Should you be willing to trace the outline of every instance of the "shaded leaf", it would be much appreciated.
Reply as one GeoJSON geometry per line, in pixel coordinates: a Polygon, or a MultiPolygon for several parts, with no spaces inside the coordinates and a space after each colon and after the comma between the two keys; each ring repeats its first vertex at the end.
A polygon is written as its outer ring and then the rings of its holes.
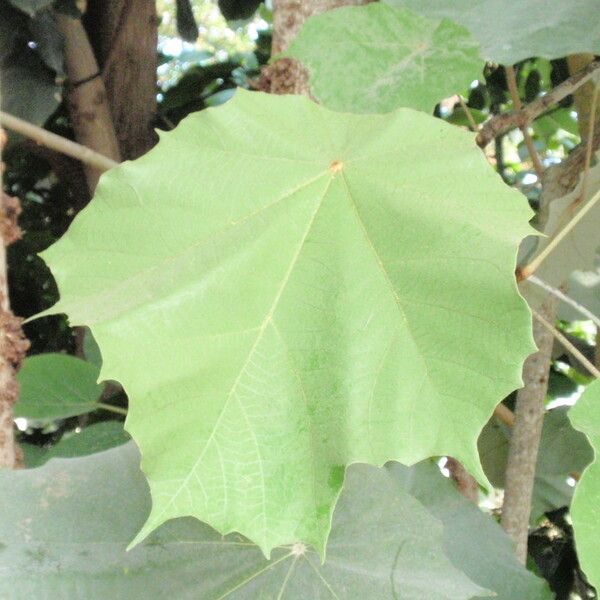
{"type": "MultiPolygon", "coordinates": [[[[567,482],[567,478],[574,473],[580,473],[591,461],[593,457],[592,450],[585,436],[572,427],[567,416],[568,408],[560,407],[546,411],[537,462],[532,503],[531,521],[535,523],[545,512],[569,505],[574,490],[567,482]]],[[[479,439],[480,457],[486,473],[490,480],[496,487],[503,488],[510,432],[505,426],[499,424],[493,418],[485,427],[479,439]]]]}
{"type": "Polygon", "coordinates": [[[193,12],[190,0],[176,0],[176,8],[177,30],[182,39],[188,42],[194,42],[197,40],[199,32],[198,27],[193,12]]]}
{"type": "Polygon", "coordinates": [[[581,565],[591,584],[597,588],[600,586],[600,554],[598,550],[598,540],[600,536],[600,466],[597,460],[598,452],[600,445],[600,380],[590,384],[570,412],[569,416],[574,427],[586,434],[595,452],[595,459],[587,468],[583,474],[577,486],[571,508],[571,515],[573,523],[577,552],[581,565]]]}
{"type": "Polygon", "coordinates": [[[251,18],[261,4],[263,0],[218,0],[218,4],[222,14],[227,20],[242,20],[251,18]]]}
{"type": "MultiPolygon", "coordinates": [[[[596,202],[587,213],[565,236],[560,243],[542,263],[536,272],[537,276],[550,285],[564,289],[570,294],[569,282],[575,271],[595,271],[598,248],[600,248],[600,202],[596,202]]],[[[566,195],[549,202],[547,206],[543,206],[539,218],[541,230],[546,237],[538,237],[536,255],[549,244],[551,239],[557,236],[578,212],[587,207],[587,205],[600,190],[600,153],[595,156],[596,164],[591,168],[585,181],[582,175],[575,189],[566,195]]],[[[548,293],[527,281],[521,286],[531,305],[539,304],[548,293]]]]}
{"type": "Polygon", "coordinates": [[[389,5],[407,7],[429,17],[438,18],[447,17],[465,26],[481,44],[484,59],[510,65],[534,56],[552,59],[579,53],[600,53],[600,23],[596,16],[600,7],[600,0],[572,0],[562,3],[554,3],[550,9],[547,0],[524,0],[509,3],[499,0],[419,0],[385,0],[389,5]]]}
{"type": "Polygon", "coordinates": [[[48,353],[27,358],[17,376],[20,387],[20,398],[15,407],[15,416],[33,419],[51,419],[64,418],[90,412],[97,408],[97,402],[102,392],[103,386],[97,383],[99,371],[98,367],[72,356],[55,353],[48,353]]]}
{"type": "Polygon", "coordinates": [[[43,9],[47,8],[51,6],[54,0],[9,0],[10,3],[16,8],[26,13],[30,16],[34,16],[37,12],[43,9]]]}
{"type": "Polygon", "coordinates": [[[309,69],[312,94],[324,105],[335,110],[358,112],[386,112],[402,106],[431,112],[439,101],[464,89],[482,73],[483,65],[477,45],[465,29],[446,20],[431,20],[405,9],[397,10],[379,2],[365,6],[345,7],[314,16],[308,19],[286,54],[301,61],[309,69]]]}
{"type": "Polygon", "coordinates": [[[444,549],[454,566],[468,575],[474,582],[494,592],[496,600],[514,600],[518,598],[530,600],[551,600],[553,596],[544,580],[537,578],[517,561],[512,542],[491,516],[485,514],[458,492],[450,480],[442,476],[436,465],[430,462],[423,462],[409,469],[397,463],[391,463],[386,466],[404,490],[421,502],[444,526],[444,549]]]}
{"type": "Polygon", "coordinates": [[[19,444],[24,454],[26,467],[31,468],[40,466],[53,458],[74,458],[88,455],[103,451],[126,443],[130,438],[124,430],[122,423],[115,421],[106,421],[93,424],[84,428],[80,432],[72,431],[64,435],[59,442],[49,448],[45,448],[25,443],[19,444]]]}
{"type": "Polygon", "coordinates": [[[55,79],[56,75],[42,60],[38,53],[29,47],[21,37],[16,37],[10,51],[0,57],[0,70],[2,98],[2,110],[37,125],[42,125],[57,107],[60,89],[57,85],[55,79]]]}
{"type": "Polygon", "coordinates": [[[454,455],[483,482],[475,441],[497,402],[520,384],[521,362],[533,349],[528,309],[516,290],[514,268],[517,243],[527,231],[530,212],[523,197],[505,186],[473,143],[473,135],[417,111],[405,109],[386,115],[335,114],[304,98],[240,91],[227,104],[189,117],[140,160],[119,166],[103,177],[94,200],[76,219],[64,239],[43,254],[57,279],[62,299],[50,312],[67,312],[73,324],[88,324],[103,353],[102,379],[121,381],[131,401],[126,427],[142,450],[142,466],[150,482],[154,505],[137,542],[170,517],[193,515],[223,532],[240,531],[268,553],[272,547],[301,540],[324,552],[332,512],[348,463],[361,462],[380,464],[393,458],[410,464],[432,455],[454,455]],[[216,180],[215,169],[231,175],[216,180]]]}
{"type": "Polygon", "coordinates": [[[0,503],[3,515],[0,524],[3,563],[0,572],[0,594],[4,598],[84,598],[88,600],[111,598],[170,597],[181,599],[293,599],[366,598],[406,600],[466,600],[485,592],[449,563],[442,550],[442,526],[411,496],[402,490],[384,470],[357,464],[349,469],[345,488],[335,513],[327,561],[322,566],[316,552],[298,545],[275,549],[271,562],[266,561],[258,548],[239,536],[220,537],[214,530],[191,519],[181,519],[162,527],[142,545],[126,553],[126,543],[140,525],[150,505],[148,489],[138,468],[138,455],[132,443],[85,459],[54,460],[38,470],[0,471],[0,503]]]}

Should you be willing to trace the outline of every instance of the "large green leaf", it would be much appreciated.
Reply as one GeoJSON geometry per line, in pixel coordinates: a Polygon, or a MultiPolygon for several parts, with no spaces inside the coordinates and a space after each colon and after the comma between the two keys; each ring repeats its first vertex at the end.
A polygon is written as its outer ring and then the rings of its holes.
{"type": "Polygon", "coordinates": [[[386,112],[401,106],[409,107],[430,112],[440,100],[468,88],[469,84],[480,76],[483,66],[478,45],[464,28],[446,20],[432,20],[405,9],[396,10],[384,4],[376,3],[361,7],[345,7],[309,18],[286,54],[300,60],[310,71],[311,92],[322,104],[336,110],[356,112],[386,112]]]}
{"type": "Polygon", "coordinates": [[[68,313],[72,324],[88,324],[103,353],[102,379],[121,381],[131,401],[126,427],[140,447],[153,498],[153,510],[137,541],[168,519],[193,514],[223,532],[240,531],[267,552],[278,544],[306,541],[323,553],[332,513],[347,465],[356,462],[381,464],[392,458],[410,464],[432,455],[454,455],[484,482],[475,444],[480,431],[500,399],[519,385],[522,359],[533,350],[528,309],[517,292],[514,277],[516,246],[528,229],[529,210],[523,197],[504,185],[475,146],[471,134],[408,108],[383,116],[332,113],[305,98],[240,92],[227,105],[191,116],[141,159],[118,167],[102,178],[94,201],[80,213],[64,238],[43,254],[57,278],[62,298],[52,311],[68,313]]]}
{"type": "Polygon", "coordinates": [[[584,472],[577,486],[572,503],[571,512],[578,557],[582,567],[592,585],[596,587],[600,587],[600,554],[598,550],[598,540],[600,536],[600,464],[597,460],[598,452],[600,448],[600,381],[596,380],[589,385],[575,406],[571,409],[569,416],[574,427],[586,434],[595,452],[595,460],[584,472]]]}
{"type": "Polygon", "coordinates": [[[474,582],[495,593],[494,600],[549,600],[554,597],[546,583],[524,568],[516,559],[513,543],[491,516],[485,514],[458,492],[450,480],[442,476],[436,465],[430,462],[423,462],[411,468],[392,462],[387,467],[402,488],[419,500],[435,517],[441,520],[444,526],[444,546],[446,554],[457,569],[466,573],[474,582]]]}
{"type": "Polygon", "coordinates": [[[55,460],[38,469],[0,472],[0,537],[2,552],[0,575],[0,597],[9,600],[40,598],[130,599],[171,597],[176,599],[213,600],[228,598],[250,600],[350,599],[373,598],[380,600],[466,600],[486,593],[452,565],[442,551],[442,524],[428,513],[418,501],[401,489],[385,470],[358,464],[349,469],[345,488],[335,514],[327,561],[322,565],[315,551],[300,545],[277,548],[268,563],[256,546],[237,535],[223,537],[207,526],[186,518],[167,524],[136,549],[126,553],[125,548],[149,508],[148,489],[138,468],[138,454],[132,444],[82,459],[55,460]]]}
{"type": "MultiPolygon", "coordinates": [[[[591,462],[593,455],[591,447],[583,434],[573,429],[567,416],[567,408],[559,407],[546,412],[544,419],[541,442],[537,460],[532,502],[531,520],[534,524],[545,512],[569,505],[574,490],[567,482],[567,478],[574,473],[580,472],[591,462]]],[[[485,427],[479,439],[480,456],[486,473],[490,480],[496,487],[503,488],[510,434],[506,427],[502,426],[492,419],[485,427]]]]}
{"type": "Polygon", "coordinates": [[[37,355],[27,358],[17,376],[20,387],[20,396],[15,408],[15,416],[33,419],[53,419],[64,418],[90,412],[98,408],[97,402],[104,387],[98,384],[99,367],[78,358],[63,354],[49,353],[37,355]]]}
{"type": "Polygon", "coordinates": [[[566,2],[556,2],[551,5],[545,0],[451,0],[385,0],[389,5],[407,7],[429,17],[436,18],[447,17],[467,27],[481,44],[484,57],[489,60],[509,65],[534,56],[549,58],[560,58],[570,54],[590,52],[600,53],[600,22],[597,17],[600,7],[600,0],[570,0],[566,2]]]}

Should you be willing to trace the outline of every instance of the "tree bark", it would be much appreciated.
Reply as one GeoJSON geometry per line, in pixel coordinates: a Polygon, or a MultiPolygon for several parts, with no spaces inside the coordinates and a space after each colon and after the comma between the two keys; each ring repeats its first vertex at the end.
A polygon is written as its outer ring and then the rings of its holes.
{"type": "Polygon", "coordinates": [[[2,189],[1,175],[2,171],[1,152],[6,140],[5,132],[0,128],[0,468],[15,468],[21,466],[22,458],[14,434],[13,404],[18,400],[18,384],[16,380],[16,373],[20,366],[29,346],[21,327],[21,320],[15,317],[10,309],[9,302],[7,273],[6,246],[20,238],[20,231],[16,222],[20,209],[18,200],[7,196],[2,189]]]}
{"type": "MultiPolygon", "coordinates": [[[[109,108],[105,87],[102,79],[99,75],[99,68],[85,30],[81,21],[62,14],[56,14],[57,25],[63,36],[65,47],[65,62],[69,83],[67,102],[76,138],[79,143],[92,149],[109,158],[119,162],[121,158],[118,143],[109,108]]],[[[95,190],[101,171],[88,165],[83,165],[90,194],[95,190]]]]}
{"type": "Polygon", "coordinates": [[[109,2],[102,0],[89,0],[85,22],[97,59],[100,64],[108,96],[110,109],[118,140],[121,154],[124,159],[135,159],[147,151],[158,141],[154,129],[156,110],[157,78],[157,32],[158,20],[154,0],[116,0],[109,2]]]}
{"type": "MultiPolygon", "coordinates": [[[[308,17],[342,6],[368,4],[374,0],[274,0],[273,35],[272,51],[273,57],[286,50],[308,17]]],[[[265,69],[261,88],[276,94],[294,94],[309,95],[308,72],[297,60],[282,57],[265,69]]]]}
{"type": "MultiPolygon", "coordinates": [[[[522,564],[526,564],[528,532],[535,472],[545,410],[545,403],[554,338],[552,333],[535,320],[533,326],[534,338],[539,350],[527,358],[523,367],[523,376],[524,386],[517,394],[514,426],[512,430],[505,478],[506,482],[501,522],[504,529],[514,542],[517,557],[522,564]]],[[[554,323],[556,316],[556,301],[549,297],[539,312],[550,323],[554,323]]]]}

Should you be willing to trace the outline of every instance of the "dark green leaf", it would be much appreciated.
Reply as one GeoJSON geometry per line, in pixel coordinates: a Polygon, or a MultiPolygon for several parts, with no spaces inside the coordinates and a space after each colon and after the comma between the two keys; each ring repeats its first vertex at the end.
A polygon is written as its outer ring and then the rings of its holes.
{"type": "Polygon", "coordinates": [[[58,419],[90,412],[98,408],[97,402],[102,392],[103,386],[97,384],[99,369],[94,365],[69,355],[49,353],[34,356],[27,359],[18,374],[18,381],[20,385],[20,400],[15,406],[15,416],[33,419],[58,419]]]}

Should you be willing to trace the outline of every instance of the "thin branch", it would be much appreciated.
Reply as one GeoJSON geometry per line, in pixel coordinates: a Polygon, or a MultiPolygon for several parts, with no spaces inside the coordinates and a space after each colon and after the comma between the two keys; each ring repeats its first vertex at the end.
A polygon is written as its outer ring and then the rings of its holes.
{"type": "Polygon", "coordinates": [[[541,279],[534,275],[530,275],[528,281],[545,290],[564,302],[568,304],[588,319],[593,321],[600,330],[600,318],[588,309],[566,294],[559,289],[552,286],[541,279]]]}
{"type": "Polygon", "coordinates": [[[589,173],[591,165],[591,161],[593,152],[593,141],[596,118],[596,113],[598,98],[598,85],[594,85],[594,89],[590,109],[589,125],[587,133],[586,151],[585,156],[584,171],[580,198],[583,202],[587,195],[589,180],[589,173]]]}
{"type": "MultiPolygon", "coordinates": [[[[529,122],[525,122],[520,128],[531,159],[535,170],[540,180],[544,172],[544,168],[536,149],[532,138],[528,130],[529,122]]],[[[512,66],[506,66],[505,70],[509,91],[516,111],[520,111],[522,108],[522,103],[519,95],[515,71],[512,66]]]]}
{"type": "Polygon", "coordinates": [[[501,403],[496,406],[494,410],[494,416],[502,423],[508,427],[513,428],[515,420],[515,415],[505,404],[501,403]]]}
{"type": "Polygon", "coordinates": [[[600,198],[600,190],[598,190],[590,199],[555,236],[551,238],[547,246],[528,264],[518,270],[517,276],[518,282],[530,277],[547,257],[573,229],[594,206],[600,198]]]}
{"type": "Polygon", "coordinates": [[[101,402],[97,402],[96,404],[98,408],[102,409],[121,415],[127,415],[127,410],[123,408],[115,406],[105,403],[101,402]]]}
{"type": "Polygon", "coordinates": [[[483,124],[477,137],[477,142],[480,147],[484,147],[500,135],[504,134],[513,129],[522,127],[534,120],[551,107],[559,102],[590,80],[600,69],[600,60],[591,63],[581,71],[573,75],[544,95],[520,109],[511,113],[498,115],[493,117],[483,124]]]}
{"type": "Polygon", "coordinates": [[[592,375],[597,378],[600,378],[600,370],[591,363],[571,342],[539,313],[535,310],[531,308],[534,319],[537,321],[552,334],[555,339],[560,342],[563,347],[569,351],[588,371],[592,375]]]}
{"type": "Polygon", "coordinates": [[[0,111],[0,124],[22,135],[31,139],[40,144],[76,159],[101,171],[106,171],[118,165],[117,162],[89,148],[48,131],[25,121],[3,111],[0,111]]]}
{"type": "Polygon", "coordinates": [[[464,100],[461,95],[458,95],[459,102],[461,107],[465,113],[471,129],[473,132],[477,132],[480,129],[476,122],[471,111],[464,100]]]}

